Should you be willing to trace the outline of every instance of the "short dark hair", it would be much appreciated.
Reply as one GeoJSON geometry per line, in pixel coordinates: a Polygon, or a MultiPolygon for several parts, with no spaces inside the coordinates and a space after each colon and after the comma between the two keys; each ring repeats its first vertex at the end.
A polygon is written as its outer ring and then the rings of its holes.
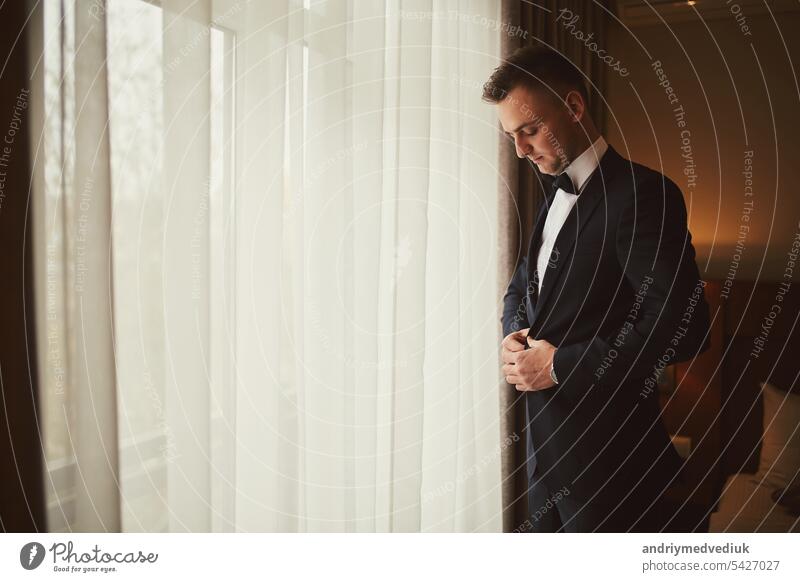
{"type": "Polygon", "coordinates": [[[550,95],[558,94],[563,97],[562,90],[577,90],[588,105],[589,99],[583,75],[567,58],[558,52],[543,46],[527,46],[517,50],[497,67],[483,87],[483,101],[498,103],[504,100],[510,91],[520,86],[524,86],[530,89],[543,89],[550,95]]]}

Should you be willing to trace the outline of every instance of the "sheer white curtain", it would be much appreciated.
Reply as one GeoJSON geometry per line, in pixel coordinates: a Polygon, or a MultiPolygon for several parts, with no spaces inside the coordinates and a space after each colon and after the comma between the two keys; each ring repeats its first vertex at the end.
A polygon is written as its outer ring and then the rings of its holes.
{"type": "Polygon", "coordinates": [[[480,86],[498,60],[498,2],[483,1],[355,1],[115,0],[84,2],[49,0],[38,13],[45,39],[33,72],[43,91],[35,150],[39,329],[51,530],[91,531],[501,531],[500,473],[498,335],[495,255],[497,127],[493,109],[480,101],[480,86]]]}

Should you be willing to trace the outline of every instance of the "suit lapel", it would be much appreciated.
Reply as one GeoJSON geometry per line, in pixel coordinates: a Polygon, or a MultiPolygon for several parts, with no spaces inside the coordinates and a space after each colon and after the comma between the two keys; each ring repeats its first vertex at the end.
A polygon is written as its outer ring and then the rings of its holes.
{"type": "MultiPolygon", "coordinates": [[[[554,288],[566,264],[570,262],[570,253],[575,244],[577,237],[600,203],[606,196],[606,188],[620,160],[624,161],[610,144],[597,169],[593,172],[560,230],[553,247],[553,252],[556,256],[554,268],[547,268],[546,275],[542,281],[541,292],[536,301],[535,319],[532,323],[532,328],[537,324],[544,310],[542,308],[546,303],[554,288]]],[[[535,254],[529,255],[529,264],[536,265],[541,236],[544,224],[543,219],[535,249],[535,254]]]]}

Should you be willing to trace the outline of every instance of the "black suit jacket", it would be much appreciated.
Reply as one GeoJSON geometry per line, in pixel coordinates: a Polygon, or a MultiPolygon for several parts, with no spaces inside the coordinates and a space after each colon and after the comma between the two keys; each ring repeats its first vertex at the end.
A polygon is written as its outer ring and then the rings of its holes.
{"type": "MultiPolygon", "coordinates": [[[[553,490],[564,487],[584,497],[597,493],[610,502],[638,486],[659,493],[677,474],[682,464],[661,421],[655,369],[692,357],[708,347],[709,313],[687,225],[686,209],[680,188],[662,174],[621,157],[610,145],[595,172],[591,175],[556,239],[539,294],[536,283],[536,262],[544,224],[553,193],[549,193],[538,215],[526,256],[515,272],[504,299],[503,334],[530,327],[529,337],[546,340],[557,347],[553,366],[560,384],[550,389],[525,393],[530,432],[529,476],[537,464],[541,476],[553,490]]],[[[548,192],[553,177],[543,176],[548,192]]]]}

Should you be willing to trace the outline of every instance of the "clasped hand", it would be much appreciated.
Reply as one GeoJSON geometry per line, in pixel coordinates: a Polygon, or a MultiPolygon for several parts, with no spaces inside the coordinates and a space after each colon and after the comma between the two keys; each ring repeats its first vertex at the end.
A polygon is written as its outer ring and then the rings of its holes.
{"type": "Polygon", "coordinates": [[[502,355],[503,365],[502,370],[507,382],[515,386],[518,391],[536,391],[554,387],[550,374],[554,355],[556,348],[545,340],[536,340],[527,338],[530,349],[525,349],[526,336],[529,330],[524,329],[512,333],[505,337],[502,343],[502,355]]]}

